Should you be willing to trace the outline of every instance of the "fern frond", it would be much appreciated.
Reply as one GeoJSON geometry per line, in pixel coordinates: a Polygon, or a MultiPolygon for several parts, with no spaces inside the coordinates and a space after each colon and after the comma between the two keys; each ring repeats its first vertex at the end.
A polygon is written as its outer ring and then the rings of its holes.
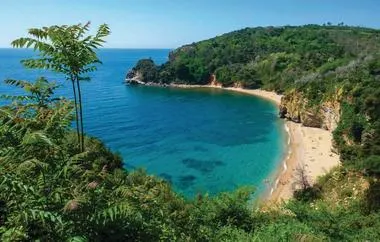
{"type": "Polygon", "coordinates": [[[42,222],[42,224],[47,224],[45,223],[50,222],[57,225],[62,226],[64,225],[62,216],[61,216],[57,213],[47,211],[36,209],[30,209],[23,211],[22,214],[24,220],[27,221],[32,219],[35,220],[42,222]]]}
{"type": "Polygon", "coordinates": [[[41,143],[45,144],[49,146],[53,146],[53,142],[50,139],[44,132],[40,131],[34,131],[36,132],[31,132],[26,134],[23,139],[22,141],[22,145],[31,145],[41,143]]]}
{"type": "Polygon", "coordinates": [[[91,220],[101,224],[105,224],[109,221],[113,222],[119,219],[125,219],[133,217],[133,218],[141,220],[142,218],[141,214],[135,211],[134,210],[129,204],[125,203],[121,203],[110,207],[105,209],[102,211],[98,213],[93,217],[92,216],[91,220]]]}
{"type": "Polygon", "coordinates": [[[86,237],[82,236],[76,236],[69,238],[68,241],[71,242],[87,242],[88,240],[86,237]]]}

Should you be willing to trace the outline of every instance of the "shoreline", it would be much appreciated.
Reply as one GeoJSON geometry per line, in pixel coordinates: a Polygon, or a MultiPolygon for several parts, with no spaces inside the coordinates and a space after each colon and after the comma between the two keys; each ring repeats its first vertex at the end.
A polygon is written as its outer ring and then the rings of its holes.
{"type": "Polygon", "coordinates": [[[281,99],[282,95],[277,94],[273,92],[260,89],[248,89],[232,87],[224,87],[213,85],[196,85],[176,84],[171,84],[167,86],[169,87],[176,88],[215,88],[237,92],[244,93],[260,97],[270,101],[278,106],[281,102],[281,99]]]}
{"type": "Polygon", "coordinates": [[[294,189],[297,188],[298,184],[296,174],[296,169],[301,166],[305,169],[309,182],[312,184],[316,182],[318,176],[325,174],[334,167],[339,165],[340,163],[339,155],[332,152],[332,133],[329,131],[317,128],[305,127],[301,124],[287,121],[285,124],[287,128],[289,137],[288,154],[283,164],[283,168],[280,170],[275,183],[276,186],[266,200],[273,203],[282,202],[292,198],[294,189]]]}
{"type": "MultiPolygon", "coordinates": [[[[268,191],[263,193],[263,196],[258,200],[268,202],[272,204],[283,202],[293,197],[293,192],[297,185],[296,169],[301,166],[305,169],[310,183],[312,184],[316,181],[317,177],[326,173],[334,167],[340,165],[339,155],[332,152],[332,134],[330,131],[318,128],[306,127],[301,124],[286,120],[284,124],[284,127],[288,137],[286,151],[282,160],[276,170],[268,176],[271,186],[268,191]]],[[[216,88],[254,95],[272,102],[278,106],[281,104],[281,95],[272,92],[259,89],[247,89],[231,87],[227,88],[211,85],[171,85],[168,87],[179,88],[216,88]]]]}

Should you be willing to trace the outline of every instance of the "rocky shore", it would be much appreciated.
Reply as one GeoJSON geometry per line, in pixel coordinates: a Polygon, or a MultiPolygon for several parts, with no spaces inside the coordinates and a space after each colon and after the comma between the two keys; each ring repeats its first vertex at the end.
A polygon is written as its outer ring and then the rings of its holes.
{"type": "Polygon", "coordinates": [[[340,106],[339,99],[341,94],[338,91],[335,95],[331,100],[324,102],[316,108],[312,105],[309,105],[308,100],[299,93],[293,90],[282,97],[281,102],[279,106],[279,114],[280,118],[285,118],[292,121],[296,123],[302,123],[303,126],[310,127],[321,128],[327,130],[332,131],[336,128],[340,118],[340,106]]]}

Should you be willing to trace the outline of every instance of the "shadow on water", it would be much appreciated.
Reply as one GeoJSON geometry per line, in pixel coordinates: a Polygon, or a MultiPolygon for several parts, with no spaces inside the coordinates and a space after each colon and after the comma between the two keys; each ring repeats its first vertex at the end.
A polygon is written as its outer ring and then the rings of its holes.
{"type": "Polygon", "coordinates": [[[191,186],[193,186],[197,178],[195,176],[191,175],[183,175],[185,176],[181,176],[178,178],[178,182],[177,184],[180,189],[184,190],[190,187],[191,186]]]}
{"type": "Polygon", "coordinates": [[[190,168],[198,171],[202,173],[202,174],[206,174],[211,172],[217,167],[225,165],[226,164],[222,161],[218,160],[202,160],[190,158],[185,158],[187,159],[183,159],[182,162],[187,168],[190,168]]]}
{"type": "Polygon", "coordinates": [[[173,184],[173,179],[172,175],[171,175],[167,173],[162,173],[158,175],[161,177],[171,184],[173,184]]]}
{"type": "Polygon", "coordinates": [[[203,147],[204,146],[196,145],[193,147],[194,151],[203,152],[208,152],[208,149],[203,147]]]}
{"type": "Polygon", "coordinates": [[[128,170],[135,170],[138,168],[136,166],[132,165],[127,162],[124,162],[123,165],[124,168],[128,170]]]}

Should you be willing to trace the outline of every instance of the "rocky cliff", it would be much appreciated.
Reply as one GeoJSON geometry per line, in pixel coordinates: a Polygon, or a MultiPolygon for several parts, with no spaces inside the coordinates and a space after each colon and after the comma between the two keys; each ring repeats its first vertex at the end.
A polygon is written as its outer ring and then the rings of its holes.
{"type": "Polygon", "coordinates": [[[131,69],[133,70],[128,71],[127,76],[126,74],[125,82],[128,84],[145,84],[142,80],[142,74],[138,71],[131,69]]]}
{"type": "Polygon", "coordinates": [[[336,128],[340,118],[340,103],[339,101],[341,94],[339,91],[328,100],[323,102],[319,105],[309,105],[308,101],[301,93],[294,90],[292,90],[286,94],[282,97],[281,104],[279,108],[279,116],[298,123],[302,123],[304,126],[311,127],[321,128],[332,131],[336,128]]]}
{"type": "Polygon", "coordinates": [[[210,77],[210,84],[208,85],[218,87],[222,87],[222,84],[217,81],[215,73],[214,75],[213,73],[210,77]]]}

